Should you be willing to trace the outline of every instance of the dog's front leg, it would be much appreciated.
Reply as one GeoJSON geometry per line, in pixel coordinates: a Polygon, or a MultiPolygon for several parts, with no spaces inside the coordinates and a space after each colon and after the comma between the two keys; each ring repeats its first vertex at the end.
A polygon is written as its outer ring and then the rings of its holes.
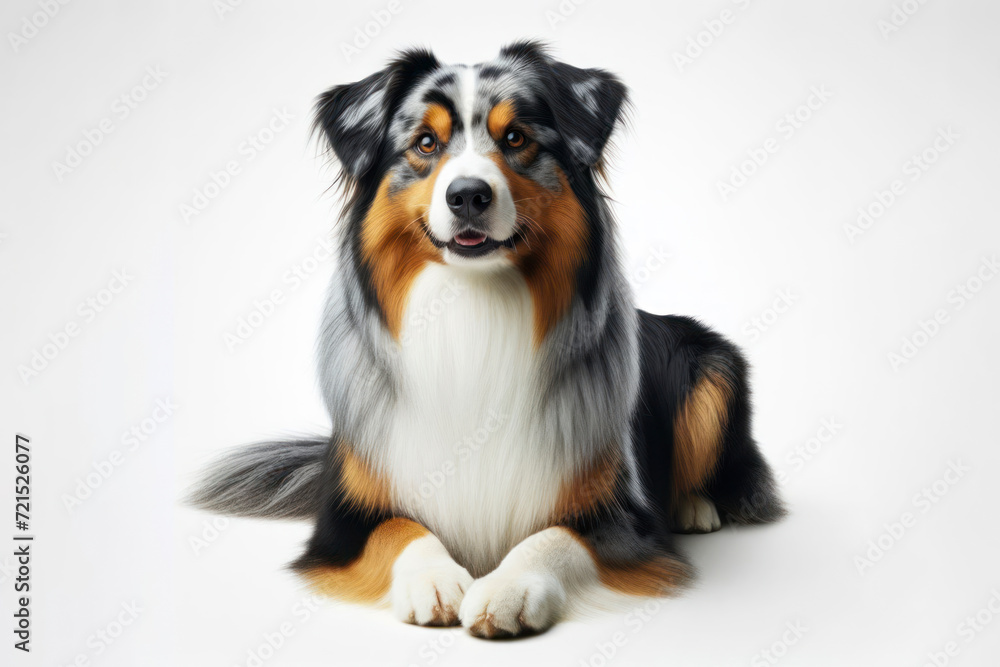
{"type": "Polygon", "coordinates": [[[559,619],[571,595],[599,581],[598,572],[594,559],[574,531],[563,527],[550,527],[527,538],[512,549],[495,570],[474,583],[468,590],[461,605],[460,616],[463,625],[474,635],[486,638],[508,637],[539,632],[548,628],[559,619]]]}
{"type": "Polygon", "coordinates": [[[296,567],[318,592],[339,598],[359,602],[390,602],[395,615],[405,622],[431,626],[458,625],[459,604],[473,581],[468,571],[453,560],[439,539],[423,526],[407,518],[396,517],[373,521],[368,515],[342,509],[337,512],[328,512],[321,518],[309,550],[296,567]]]}
{"type": "Polygon", "coordinates": [[[431,626],[458,625],[460,602],[473,583],[473,579],[467,570],[453,560],[444,546],[436,536],[427,531],[404,548],[393,564],[390,597],[394,614],[405,622],[431,626]]]}

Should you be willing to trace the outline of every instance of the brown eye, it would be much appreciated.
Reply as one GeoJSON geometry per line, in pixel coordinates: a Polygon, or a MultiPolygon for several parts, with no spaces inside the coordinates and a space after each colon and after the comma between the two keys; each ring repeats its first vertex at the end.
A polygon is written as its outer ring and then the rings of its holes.
{"type": "Polygon", "coordinates": [[[505,142],[508,147],[516,149],[522,147],[525,142],[525,138],[523,134],[515,130],[510,130],[505,137],[505,142]]]}
{"type": "Polygon", "coordinates": [[[418,137],[416,144],[417,150],[421,153],[427,155],[434,153],[437,147],[437,143],[435,137],[429,133],[424,133],[418,137]]]}

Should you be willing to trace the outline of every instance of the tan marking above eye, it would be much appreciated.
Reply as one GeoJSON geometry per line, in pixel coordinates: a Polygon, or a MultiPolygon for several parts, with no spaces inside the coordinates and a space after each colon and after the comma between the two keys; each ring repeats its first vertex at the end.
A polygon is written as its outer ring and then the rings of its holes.
{"type": "Polygon", "coordinates": [[[437,103],[432,103],[426,108],[423,119],[423,125],[428,129],[430,129],[440,142],[445,143],[450,141],[452,129],[452,122],[451,115],[447,109],[442,105],[437,103]]]}
{"type": "Polygon", "coordinates": [[[516,118],[516,110],[512,100],[504,100],[493,107],[490,111],[487,118],[487,129],[491,137],[496,141],[500,141],[504,136],[509,126],[516,118]]]}

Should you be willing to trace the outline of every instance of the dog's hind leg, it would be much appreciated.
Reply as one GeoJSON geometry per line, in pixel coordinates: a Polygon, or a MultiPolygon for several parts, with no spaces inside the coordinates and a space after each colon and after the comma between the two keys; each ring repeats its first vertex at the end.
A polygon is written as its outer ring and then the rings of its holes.
{"type": "Polygon", "coordinates": [[[685,533],[705,533],[719,530],[721,524],[717,508],[707,493],[707,487],[718,466],[728,425],[728,405],[732,398],[731,384],[726,375],[707,367],[700,370],[693,388],[684,399],[674,419],[673,427],[674,443],[671,491],[672,521],[675,531],[685,533]]]}
{"type": "Polygon", "coordinates": [[[747,363],[734,345],[693,319],[674,316],[657,316],[639,310],[643,366],[642,392],[634,429],[638,439],[640,460],[648,495],[666,515],[674,532],[699,533],[716,531],[725,523],[762,523],[779,519],[784,513],[769,466],[763,458],[751,434],[751,413],[747,363]]]}
{"type": "Polygon", "coordinates": [[[785,511],[779,498],[772,473],[751,434],[751,408],[746,363],[736,348],[726,341],[722,341],[697,359],[696,382],[675,419],[675,466],[674,470],[675,510],[680,532],[709,532],[724,523],[745,524],[767,523],[781,518],[785,511]],[[705,507],[706,503],[714,504],[714,511],[705,507]]]}
{"type": "Polygon", "coordinates": [[[722,357],[734,369],[733,388],[726,415],[726,427],[723,434],[718,460],[712,474],[705,482],[706,493],[716,504],[723,523],[748,525],[774,522],[786,514],[771,468],[763,456],[751,433],[751,411],[746,364],[738,352],[733,349],[722,357]]]}

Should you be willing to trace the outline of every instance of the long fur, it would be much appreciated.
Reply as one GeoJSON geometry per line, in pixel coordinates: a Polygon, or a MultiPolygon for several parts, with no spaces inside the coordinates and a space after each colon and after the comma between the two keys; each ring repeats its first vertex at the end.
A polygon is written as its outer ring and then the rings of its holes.
{"type": "Polygon", "coordinates": [[[189,503],[203,510],[236,516],[266,518],[314,518],[322,501],[321,476],[324,456],[329,446],[329,438],[264,442],[234,449],[206,469],[187,499],[189,503]]]}
{"type": "Polygon", "coordinates": [[[326,591],[355,599],[391,595],[401,619],[426,624],[462,622],[480,637],[504,636],[542,629],[557,619],[567,594],[591,583],[642,596],[668,592],[689,579],[692,569],[675,545],[674,532],[710,532],[724,522],[762,524],[784,515],[770,470],[751,435],[748,366],[734,345],[690,318],[652,315],[636,309],[621,265],[615,222],[601,185],[608,141],[629,107],[625,86],[609,72],[560,64],[537,42],[518,42],[503,49],[495,61],[470,67],[442,65],[426,50],[404,52],[383,70],[353,84],[336,86],[319,97],[315,126],[336,155],[347,200],[339,229],[339,267],[329,289],[318,345],[319,384],[335,430],[330,438],[258,445],[231,453],[210,470],[191,498],[201,508],[243,516],[313,517],[314,534],[295,567],[326,591]],[[451,186],[472,180],[480,183],[492,197],[477,215],[452,213],[451,186]],[[483,238],[482,252],[463,247],[462,233],[483,238]]]}

